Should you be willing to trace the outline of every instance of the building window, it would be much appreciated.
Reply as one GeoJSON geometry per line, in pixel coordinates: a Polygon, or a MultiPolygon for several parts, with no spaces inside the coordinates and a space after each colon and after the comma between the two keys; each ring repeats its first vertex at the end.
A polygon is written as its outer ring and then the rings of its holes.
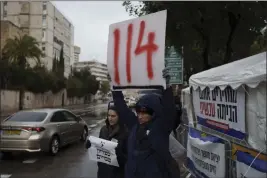
{"type": "Polygon", "coordinates": [[[43,15],[42,18],[43,26],[46,26],[46,15],[43,15]]]}
{"type": "Polygon", "coordinates": [[[4,10],[3,15],[4,18],[7,17],[7,12],[8,11],[4,10]]]}
{"type": "Polygon", "coordinates": [[[46,37],[46,33],[45,30],[42,30],[42,41],[45,41],[46,37]]]}
{"type": "Polygon", "coordinates": [[[44,45],[42,48],[42,51],[46,51],[44,50],[46,49],[44,45]]]}
{"type": "Polygon", "coordinates": [[[47,8],[47,2],[43,2],[43,10],[46,10],[47,8]]]}
{"type": "Polygon", "coordinates": [[[7,10],[7,2],[5,2],[7,1],[3,2],[3,6],[4,14],[8,12],[6,12],[7,10]]]}
{"type": "Polygon", "coordinates": [[[54,42],[63,47],[64,47],[64,43],[56,37],[54,35],[54,42]]]}
{"type": "Polygon", "coordinates": [[[53,53],[53,57],[54,57],[58,60],[60,55],[60,51],[58,49],[54,48],[53,53]]]}

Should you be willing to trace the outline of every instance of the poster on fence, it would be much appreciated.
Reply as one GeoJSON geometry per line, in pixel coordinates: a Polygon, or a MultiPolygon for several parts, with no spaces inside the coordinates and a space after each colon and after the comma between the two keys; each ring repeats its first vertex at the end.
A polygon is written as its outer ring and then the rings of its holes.
{"type": "Polygon", "coordinates": [[[226,173],[225,167],[226,163],[225,156],[225,145],[223,141],[223,140],[213,136],[208,136],[203,133],[191,128],[190,129],[188,133],[187,154],[187,166],[188,168],[196,177],[203,178],[225,177],[225,171],[226,173]]]}
{"type": "Polygon", "coordinates": [[[220,90],[218,87],[213,90],[207,88],[203,90],[193,90],[193,103],[198,126],[201,130],[201,125],[215,130],[236,138],[241,139],[241,140],[245,138],[245,91],[241,88],[237,90],[233,90],[232,88],[228,87],[224,90],[220,90]]]}
{"type": "Polygon", "coordinates": [[[117,148],[117,143],[99,138],[98,137],[90,136],[89,139],[91,143],[91,147],[89,149],[89,159],[98,162],[100,162],[115,166],[119,167],[116,154],[115,151],[116,146],[117,148]]]}
{"type": "Polygon", "coordinates": [[[266,161],[256,158],[248,153],[237,151],[236,156],[237,159],[236,160],[237,178],[266,178],[267,176],[267,161],[266,161]]]}

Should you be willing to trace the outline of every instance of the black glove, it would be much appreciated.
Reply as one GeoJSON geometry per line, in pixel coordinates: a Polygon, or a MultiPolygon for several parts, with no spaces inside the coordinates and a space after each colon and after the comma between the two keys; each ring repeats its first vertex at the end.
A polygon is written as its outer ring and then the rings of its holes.
{"type": "Polygon", "coordinates": [[[86,149],[89,149],[91,147],[91,143],[90,140],[87,140],[85,146],[86,149]]]}

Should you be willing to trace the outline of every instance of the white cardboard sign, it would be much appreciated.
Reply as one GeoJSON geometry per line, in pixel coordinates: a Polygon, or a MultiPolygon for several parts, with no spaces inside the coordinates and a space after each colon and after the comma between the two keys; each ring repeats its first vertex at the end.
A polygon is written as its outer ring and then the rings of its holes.
{"type": "Polygon", "coordinates": [[[167,11],[165,10],[137,18],[109,25],[109,30],[107,60],[108,71],[112,81],[112,85],[114,89],[147,87],[148,86],[165,86],[165,81],[162,75],[162,71],[165,67],[164,63],[165,49],[165,35],[166,27],[167,11]]]}
{"type": "Polygon", "coordinates": [[[225,145],[221,143],[214,143],[210,141],[204,141],[198,138],[194,138],[190,136],[190,133],[188,136],[187,150],[187,154],[188,160],[190,160],[189,169],[194,172],[195,175],[200,178],[205,177],[213,178],[218,177],[216,178],[221,178],[225,177],[225,145]]]}
{"type": "Polygon", "coordinates": [[[91,147],[89,149],[89,159],[98,162],[100,162],[118,167],[119,167],[116,154],[115,151],[116,146],[117,148],[117,143],[99,138],[98,137],[90,136],[89,139],[91,143],[91,147]]]}

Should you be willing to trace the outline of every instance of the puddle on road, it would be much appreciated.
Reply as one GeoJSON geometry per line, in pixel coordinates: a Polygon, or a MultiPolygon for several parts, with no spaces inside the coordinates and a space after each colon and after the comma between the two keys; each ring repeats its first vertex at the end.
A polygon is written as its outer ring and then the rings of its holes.
{"type": "Polygon", "coordinates": [[[24,164],[31,164],[36,162],[38,160],[36,159],[31,159],[23,161],[24,164]]]}
{"type": "Polygon", "coordinates": [[[0,174],[0,178],[10,178],[11,176],[11,174],[0,174]]]}

